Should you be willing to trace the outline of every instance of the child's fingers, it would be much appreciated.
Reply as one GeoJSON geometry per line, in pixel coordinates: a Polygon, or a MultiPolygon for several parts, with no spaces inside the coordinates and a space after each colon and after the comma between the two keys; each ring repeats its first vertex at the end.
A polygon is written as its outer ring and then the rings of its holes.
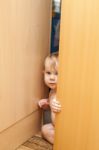
{"type": "Polygon", "coordinates": [[[54,103],[52,102],[51,106],[54,107],[55,107],[58,108],[56,107],[61,108],[61,105],[58,103],[54,103]]]}
{"type": "Polygon", "coordinates": [[[60,112],[61,110],[61,106],[53,106],[51,107],[52,111],[56,112],[60,112]]]}
{"type": "Polygon", "coordinates": [[[54,105],[58,105],[61,106],[61,104],[57,102],[53,102],[50,104],[54,105]]]}
{"type": "Polygon", "coordinates": [[[55,99],[54,98],[52,102],[59,104],[61,103],[57,100],[55,99]]]}
{"type": "Polygon", "coordinates": [[[51,108],[53,109],[60,110],[61,110],[61,106],[52,106],[51,108]]]}
{"type": "Polygon", "coordinates": [[[44,100],[41,100],[37,103],[41,105],[44,104],[48,104],[48,101],[44,100]]]}
{"type": "Polygon", "coordinates": [[[61,106],[60,102],[56,100],[53,100],[52,103],[52,105],[57,105],[61,106]]]}
{"type": "Polygon", "coordinates": [[[40,108],[44,108],[44,109],[48,107],[49,105],[48,101],[40,101],[38,104],[40,108]]]}
{"type": "Polygon", "coordinates": [[[53,110],[57,111],[61,111],[61,107],[53,107],[51,108],[53,112],[53,110]]]}
{"type": "Polygon", "coordinates": [[[40,102],[38,103],[40,107],[41,107],[46,103],[42,102],[40,102]]]}
{"type": "Polygon", "coordinates": [[[56,112],[56,113],[61,111],[61,109],[60,109],[55,108],[51,110],[54,112],[56,112]]]}

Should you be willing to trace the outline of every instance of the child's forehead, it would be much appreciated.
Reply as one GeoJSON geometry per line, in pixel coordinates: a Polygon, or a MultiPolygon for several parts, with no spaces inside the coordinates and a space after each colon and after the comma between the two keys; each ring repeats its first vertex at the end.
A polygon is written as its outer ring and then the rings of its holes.
{"type": "Polygon", "coordinates": [[[58,66],[53,64],[45,64],[45,71],[55,72],[58,71],[58,66]]]}
{"type": "Polygon", "coordinates": [[[52,71],[50,72],[56,71],[56,68],[52,66],[45,66],[45,70],[48,71],[52,71]]]}
{"type": "Polygon", "coordinates": [[[45,61],[45,67],[52,67],[53,65],[53,67],[58,65],[58,62],[57,58],[47,58],[45,61]]]}
{"type": "Polygon", "coordinates": [[[54,70],[54,72],[58,71],[58,59],[54,57],[50,58],[51,57],[47,57],[45,61],[45,70],[53,72],[54,70]]]}

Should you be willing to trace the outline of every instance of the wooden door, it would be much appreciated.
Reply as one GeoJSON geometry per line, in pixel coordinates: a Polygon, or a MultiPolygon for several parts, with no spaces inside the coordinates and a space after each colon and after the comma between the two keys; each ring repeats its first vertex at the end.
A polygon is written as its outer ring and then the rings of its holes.
{"type": "Polygon", "coordinates": [[[62,109],[61,114],[57,115],[56,122],[56,130],[54,150],[99,150],[99,0],[62,0],[61,32],[60,39],[60,57],[59,80],[58,92],[57,97],[61,101],[62,109]]]}

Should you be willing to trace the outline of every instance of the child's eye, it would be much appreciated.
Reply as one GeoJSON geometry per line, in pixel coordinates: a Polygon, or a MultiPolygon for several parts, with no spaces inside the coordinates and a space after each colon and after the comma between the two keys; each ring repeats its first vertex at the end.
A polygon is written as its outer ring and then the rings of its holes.
{"type": "Polygon", "coordinates": [[[58,72],[55,72],[55,75],[58,75],[58,72]]]}
{"type": "Polygon", "coordinates": [[[45,72],[49,75],[52,73],[50,72],[45,72]]]}

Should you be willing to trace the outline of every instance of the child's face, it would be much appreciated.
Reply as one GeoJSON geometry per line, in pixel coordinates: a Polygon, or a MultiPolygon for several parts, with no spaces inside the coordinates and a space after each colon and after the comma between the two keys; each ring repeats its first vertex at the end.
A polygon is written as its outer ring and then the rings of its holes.
{"type": "Polygon", "coordinates": [[[50,66],[49,64],[49,66],[45,66],[44,77],[45,84],[50,88],[52,89],[56,89],[57,87],[57,82],[58,72],[54,67],[53,70],[50,66]]]}

